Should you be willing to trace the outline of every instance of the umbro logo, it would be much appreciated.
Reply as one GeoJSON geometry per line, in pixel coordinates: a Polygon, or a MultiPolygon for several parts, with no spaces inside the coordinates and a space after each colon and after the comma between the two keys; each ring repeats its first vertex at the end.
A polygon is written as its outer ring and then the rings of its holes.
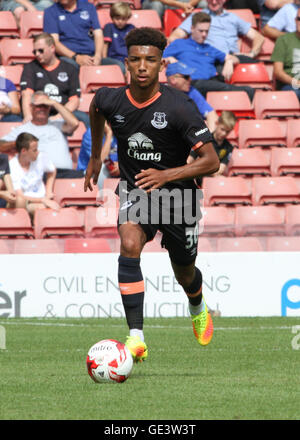
{"type": "Polygon", "coordinates": [[[197,136],[206,132],[207,130],[208,132],[208,128],[207,127],[205,128],[200,130],[196,132],[195,131],[195,136],[197,136]]]}
{"type": "Polygon", "coordinates": [[[116,121],[116,122],[120,123],[124,123],[125,121],[125,117],[121,115],[117,114],[118,115],[114,115],[114,117],[116,121]]]}

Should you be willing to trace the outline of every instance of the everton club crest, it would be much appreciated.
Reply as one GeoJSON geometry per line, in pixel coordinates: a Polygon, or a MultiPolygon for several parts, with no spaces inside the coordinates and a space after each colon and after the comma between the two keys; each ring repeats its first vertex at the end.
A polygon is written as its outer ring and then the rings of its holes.
{"type": "Polygon", "coordinates": [[[151,123],[155,128],[160,129],[162,129],[166,127],[168,123],[166,120],[166,114],[163,112],[154,112],[153,119],[152,118],[151,123]]]}

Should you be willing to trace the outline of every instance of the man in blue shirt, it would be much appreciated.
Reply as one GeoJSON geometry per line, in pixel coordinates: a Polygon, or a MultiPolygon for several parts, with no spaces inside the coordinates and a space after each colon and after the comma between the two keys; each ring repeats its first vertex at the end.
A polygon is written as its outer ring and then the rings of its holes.
{"type": "Polygon", "coordinates": [[[211,18],[209,15],[203,12],[199,12],[193,15],[192,19],[191,36],[186,39],[179,39],[172,42],[165,50],[163,55],[167,63],[173,63],[179,61],[185,64],[189,67],[193,69],[193,73],[191,74],[192,84],[205,98],[208,91],[220,91],[243,90],[247,92],[251,101],[255,91],[251,87],[245,86],[237,86],[229,84],[223,81],[229,81],[233,73],[234,65],[239,63],[238,58],[233,55],[227,54],[206,43],[205,41],[209,30],[211,18]],[[223,65],[221,76],[218,74],[216,66],[218,63],[223,65]]]}
{"type": "Polygon", "coordinates": [[[72,63],[77,67],[84,65],[97,65],[101,64],[101,56],[103,48],[103,34],[99,22],[96,9],[94,5],[85,0],[56,0],[58,1],[44,11],[44,32],[50,33],[53,37],[55,41],[56,51],[57,55],[72,63]]]}
{"type": "MultiPolygon", "coordinates": [[[[223,9],[223,6],[226,0],[207,0],[207,8],[202,11],[211,16],[211,25],[205,42],[213,46],[226,54],[234,54],[238,57],[240,62],[257,62],[254,59],[259,53],[263,44],[264,38],[258,31],[251,27],[251,24],[243,20],[236,15],[223,9]],[[251,51],[247,55],[239,53],[238,41],[241,36],[246,38],[251,41],[251,51]]],[[[187,19],[182,22],[180,26],[173,31],[169,38],[169,42],[172,42],[177,39],[185,38],[191,33],[192,19],[193,15],[190,15],[187,19]]]]}
{"type": "Polygon", "coordinates": [[[218,115],[215,111],[205,99],[198,90],[191,86],[191,74],[193,73],[193,69],[190,68],[186,65],[180,62],[169,64],[166,70],[166,74],[169,85],[187,94],[194,101],[198,108],[202,117],[206,120],[206,123],[210,131],[213,132],[215,128],[215,124],[218,119],[218,115]]]}
{"type": "Polygon", "coordinates": [[[296,32],[296,27],[295,20],[299,6],[300,6],[300,0],[294,0],[294,2],[287,4],[280,8],[277,12],[267,23],[264,27],[262,31],[264,35],[273,40],[276,40],[279,36],[283,35],[288,32],[296,32]]]}

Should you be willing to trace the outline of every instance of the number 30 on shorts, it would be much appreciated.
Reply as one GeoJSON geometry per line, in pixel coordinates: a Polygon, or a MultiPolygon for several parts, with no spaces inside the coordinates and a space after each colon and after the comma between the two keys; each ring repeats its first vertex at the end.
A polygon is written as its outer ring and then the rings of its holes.
{"type": "Polygon", "coordinates": [[[198,241],[198,237],[199,229],[198,223],[197,223],[194,228],[186,228],[186,243],[185,248],[188,249],[192,248],[192,247],[197,245],[198,241]]]}

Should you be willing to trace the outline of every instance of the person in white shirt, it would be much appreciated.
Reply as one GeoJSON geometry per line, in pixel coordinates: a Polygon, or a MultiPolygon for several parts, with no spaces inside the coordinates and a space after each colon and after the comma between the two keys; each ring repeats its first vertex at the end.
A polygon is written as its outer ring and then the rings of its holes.
{"type": "Polygon", "coordinates": [[[24,132],[30,133],[38,138],[38,147],[39,151],[47,153],[57,169],[57,178],[82,178],[85,173],[81,170],[72,170],[73,166],[67,139],[65,135],[71,135],[78,126],[79,122],[71,112],[61,104],[56,101],[49,98],[48,95],[41,91],[37,91],[32,95],[31,104],[32,120],[18,126],[12,130],[6,135],[1,138],[0,143],[0,152],[8,151],[15,148],[15,142],[18,135],[24,132]],[[57,112],[61,115],[61,119],[52,121],[49,116],[51,106],[55,108],[57,112]]]}
{"type": "Polygon", "coordinates": [[[59,205],[53,200],[54,196],[53,190],[56,174],[56,170],[54,165],[45,152],[39,152],[38,147],[38,138],[27,132],[19,134],[16,140],[16,148],[17,154],[9,161],[12,183],[16,195],[15,208],[26,208],[31,217],[37,209],[48,208],[59,210],[59,205]],[[44,175],[46,176],[46,182],[43,181],[44,175]]]}

